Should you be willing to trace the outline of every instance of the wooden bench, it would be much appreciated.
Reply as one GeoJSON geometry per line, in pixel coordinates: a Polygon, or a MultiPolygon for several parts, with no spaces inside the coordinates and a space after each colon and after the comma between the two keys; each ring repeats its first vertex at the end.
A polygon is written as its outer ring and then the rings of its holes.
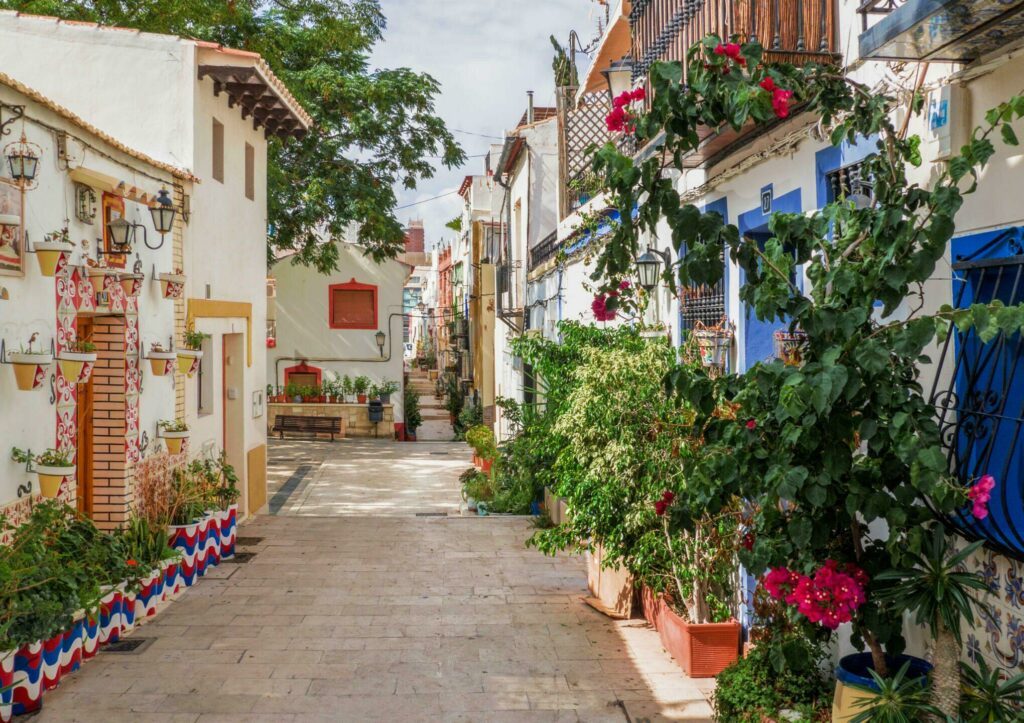
{"type": "Polygon", "coordinates": [[[285,432],[312,433],[315,439],[318,434],[330,434],[333,442],[336,434],[341,434],[341,417],[320,417],[296,415],[277,415],[272,431],[280,434],[282,440],[285,432]]]}

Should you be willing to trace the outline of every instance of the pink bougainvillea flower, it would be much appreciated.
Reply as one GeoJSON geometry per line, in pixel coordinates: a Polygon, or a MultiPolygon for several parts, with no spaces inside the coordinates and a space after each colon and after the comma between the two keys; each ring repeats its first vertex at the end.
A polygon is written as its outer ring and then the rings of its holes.
{"type": "Polygon", "coordinates": [[[644,100],[646,96],[645,89],[642,87],[640,87],[632,91],[631,98],[632,102],[640,101],[644,100]]]}
{"type": "Polygon", "coordinates": [[[670,505],[674,502],[675,496],[674,492],[667,490],[663,492],[662,500],[666,505],[670,505]]]}
{"type": "Polygon", "coordinates": [[[756,421],[753,419],[751,419],[747,421],[745,425],[747,429],[752,431],[756,429],[757,425],[756,421]]]}
{"type": "Polygon", "coordinates": [[[622,280],[619,285],[619,289],[623,291],[629,289],[631,285],[629,281],[627,280],[622,280]]]}
{"type": "Polygon", "coordinates": [[[608,132],[620,132],[626,129],[628,115],[623,107],[619,106],[614,108],[606,117],[606,124],[608,132]]]}
{"type": "Polygon", "coordinates": [[[828,560],[811,576],[803,575],[784,568],[773,568],[764,578],[765,588],[774,599],[781,599],[793,606],[811,622],[833,630],[843,623],[850,622],[857,609],[866,601],[865,586],[868,580],[867,576],[857,565],[848,564],[841,567],[835,560],[828,560]]]}
{"type": "Polygon", "coordinates": [[[716,55],[723,56],[727,55],[726,46],[720,43],[714,48],[714,52],[716,55]]]}
{"type": "Polygon", "coordinates": [[[724,54],[733,60],[741,60],[741,45],[734,43],[727,43],[724,48],[724,54]]]}
{"type": "Polygon", "coordinates": [[[591,306],[594,317],[598,321],[605,322],[615,320],[616,314],[614,310],[607,308],[607,298],[604,294],[595,296],[591,306]]]}
{"type": "Polygon", "coordinates": [[[772,105],[775,115],[779,118],[787,118],[790,112],[789,103],[793,95],[793,91],[776,88],[773,92],[772,105]]]}
{"type": "Polygon", "coordinates": [[[995,486],[995,480],[993,476],[985,474],[967,492],[967,496],[972,502],[972,515],[977,519],[985,519],[988,515],[988,503],[991,498],[991,493],[995,486]]]}
{"type": "Polygon", "coordinates": [[[655,511],[658,516],[663,516],[665,513],[668,505],[662,500],[655,501],[655,511]]]}
{"type": "Polygon", "coordinates": [[[773,92],[776,88],[774,81],[770,76],[766,76],[759,84],[761,88],[769,92],[773,92]]]}
{"type": "Polygon", "coordinates": [[[752,551],[755,543],[755,537],[753,533],[747,532],[741,540],[741,545],[748,551],[752,551]]]}

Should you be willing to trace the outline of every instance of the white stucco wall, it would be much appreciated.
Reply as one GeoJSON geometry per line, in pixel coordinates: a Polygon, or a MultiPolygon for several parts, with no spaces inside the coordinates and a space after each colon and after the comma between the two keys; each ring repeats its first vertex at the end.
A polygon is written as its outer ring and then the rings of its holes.
{"type": "MultiPolygon", "coordinates": [[[[266,350],[266,384],[284,384],[284,369],[308,359],[309,365],[321,368],[325,375],[350,376],[367,375],[375,384],[387,379],[403,384],[402,325],[402,290],[410,269],[396,260],[378,264],[363,254],[360,247],[350,244],[339,244],[339,270],[329,275],[324,275],[311,268],[294,264],[287,258],[278,262],[270,271],[277,283],[277,297],[274,304],[278,337],[276,348],[266,350]],[[329,286],[346,282],[353,281],[378,286],[378,325],[376,329],[362,330],[331,329],[329,323],[329,286]],[[387,335],[382,356],[374,337],[379,329],[387,335]]],[[[402,393],[392,395],[396,421],[403,421],[402,393]]]]}
{"type": "MultiPolygon", "coordinates": [[[[25,193],[25,231],[31,243],[41,241],[45,233],[60,230],[67,215],[70,238],[77,246],[68,263],[82,265],[87,254],[80,249],[82,240],[89,242],[88,255],[95,259],[96,239],[102,235],[99,201],[101,194],[97,189],[97,219],[91,224],[80,222],[74,214],[74,186],[63,161],[58,165],[54,134],[31,121],[37,120],[69,134],[67,168],[87,168],[91,171],[134,184],[151,195],[163,185],[157,179],[171,180],[170,174],[116,150],[84,130],[7,87],[0,85],[0,102],[26,105],[25,133],[29,141],[41,147],[42,157],[37,175],[38,186],[25,193]],[[81,139],[102,152],[86,151],[81,139]]],[[[29,480],[23,466],[10,461],[10,447],[31,448],[35,453],[56,446],[56,407],[50,403],[50,381],[34,392],[18,391],[11,366],[1,366],[0,371],[0,403],[8,412],[0,416],[0,506],[16,499],[17,486],[29,480]]],[[[0,275],[0,287],[6,288],[10,299],[0,302],[0,333],[8,351],[16,351],[34,333],[40,334],[35,348],[49,348],[57,327],[57,279],[41,276],[35,254],[26,254],[23,276],[0,275]]],[[[174,329],[174,304],[161,298],[159,286],[149,276],[154,263],[159,269],[171,263],[170,234],[161,249],[154,251],[142,246],[141,241],[136,245],[147,277],[138,300],[140,339],[148,347],[150,341],[167,341],[174,329]]],[[[148,365],[143,361],[143,383],[139,401],[140,431],[147,434],[151,444],[156,444],[156,421],[174,418],[174,390],[170,379],[151,376],[148,365]]],[[[150,214],[144,205],[125,199],[127,219],[144,225],[152,245],[160,238],[153,227],[150,214]]],[[[6,161],[0,174],[9,178],[6,161]]],[[[56,362],[48,368],[48,375],[56,372],[56,362]]],[[[135,256],[127,261],[130,269],[135,256]]]]}

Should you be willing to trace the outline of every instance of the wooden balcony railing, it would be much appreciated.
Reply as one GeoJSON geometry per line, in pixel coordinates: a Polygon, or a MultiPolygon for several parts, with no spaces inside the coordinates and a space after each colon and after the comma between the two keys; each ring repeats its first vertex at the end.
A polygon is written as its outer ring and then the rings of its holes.
{"type": "Polygon", "coordinates": [[[742,41],[757,40],[765,47],[767,61],[801,63],[812,61],[831,62],[838,53],[836,0],[635,0],[630,15],[633,39],[634,78],[640,78],[647,74],[652,63],[658,60],[683,61],[690,46],[709,34],[716,34],[724,38],[735,36],[742,41]]]}

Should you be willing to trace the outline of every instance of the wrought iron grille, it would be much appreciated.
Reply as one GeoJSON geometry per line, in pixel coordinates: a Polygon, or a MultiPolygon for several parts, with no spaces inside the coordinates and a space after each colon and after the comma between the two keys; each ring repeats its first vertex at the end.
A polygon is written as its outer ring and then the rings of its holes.
{"type": "MultiPolygon", "coordinates": [[[[930,398],[936,409],[944,446],[947,450],[951,470],[963,486],[969,486],[982,475],[990,474],[998,481],[990,502],[988,518],[977,520],[966,509],[945,521],[970,538],[986,540],[989,546],[1018,559],[1024,559],[1024,438],[1024,340],[1018,332],[1010,336],[1003,333],[988,341],[981,340],[973,329],[951,333],[943,345],[930,398]]],[[[1024,250],[1017,245],[1013,252],[1021,255],[994,259],[965,261],[954,264],[954,298],[957,307],[1000,300],[1008,306],[1024,303],[1024,250]]]]}
{"type": "Polygon", "coordinates": [[[865,172],[865,162],[859,162],[835,170],[826,174],[826,181],[828,185],[829,202],[855,195],[863,195],[873,200],[873,184],[870,178],[865,172]]]}
{"type": "Polygon", "coordinates": [[[529,253],[530,257],[530,268],[533,269],[538,267],[556,255],[561,247],[556,231],[552,233],[531,249],[529,253]]]}
{"type": "MultiPolygon", "coordinates": [[[[725,290],[724,279],[713,285],[692,286],[681,289],[679,294],[680,304],[681,325],[684,330],[693,330],[699,322],[705,326],[714,326],[722,322],[725,317],[725,290]]],[[[724,262],[724,247],[723,249],[723,264],[724,262]]]]}

